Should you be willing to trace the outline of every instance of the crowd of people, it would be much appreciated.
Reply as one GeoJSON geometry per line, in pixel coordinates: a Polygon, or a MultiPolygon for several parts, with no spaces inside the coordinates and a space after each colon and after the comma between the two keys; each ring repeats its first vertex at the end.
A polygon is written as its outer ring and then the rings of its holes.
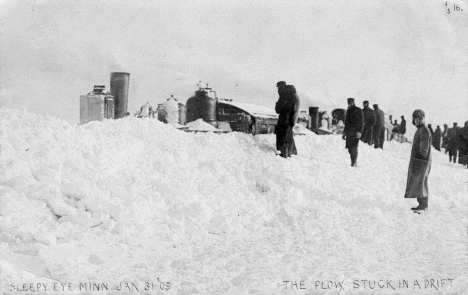
{"type": "MultiPolygon", "coordinates": [[[[463,128],[459,128],[456,122],[450,130],[445,123],[443,132],[438,125],[435,132],[430,124],[426,125],[424,111],[419,109],[412,113],[412,123],[417,129],[413,139],[405,194],[404,198],[417,198],[418,206],[410,208],[416,213],[428,209],[428,178],[431,168],[432,161],[431,148],[440,151],[441,147],[446,149],[446,153],[449,153],[449,159],[455,162],[458,151],[458,162],[468,166],[468,120],[463,128]]],[[[357,167],[358,149],[359,141],[383,149],[386,128],[392,139],[397,137],[401,140],[406,132],[406,121],[403,115],[399,125],[396,119],[393,124],[392,116],[389,117],[391,126],[386,125],[384,114],[377,104],[373,104],[373,111],[369,106],[369,101],[363,101],[363,109],[356,106],[354,98],[347,98],[348,108],[346,113],[342,138],[346,141],[346,147],[350,155],[352,167],[357,167]]],[[[293,136],[293,128],[297,121],[299,113],[300,101],[294,86],[288,85],[283,80],[277,83],[279,98],[274,109],[279,115],[276,131],[276,147],[282,157],[286,158],[297,154],[293,136]]]]}
{"type": "Polygon", "coordinates": [[[448,124],[444,124],[444,131],[441,130],[439,125],[434,132],[430,123],[428,126],[433,138],[432,145],[436,150],[441,151],[441,149],[445,149],[445,154],[449,154],[449,162],[456,163],[458,158],[458,163],[464,165],[468,167],[468,121],[466,121],[463,127],[458,127],[458,125],[455,121],[452,128],[448,128],[448,124]]]}

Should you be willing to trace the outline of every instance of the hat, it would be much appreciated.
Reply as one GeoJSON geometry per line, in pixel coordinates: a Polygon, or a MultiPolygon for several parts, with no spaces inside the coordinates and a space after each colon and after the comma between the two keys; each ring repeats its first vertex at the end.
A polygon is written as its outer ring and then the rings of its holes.
{"type": "Polygon", "coordinates": [[[425,114],[423,110],[418,109],[414,111],[412,115],[413,118],[417,118],[416,117],[420,118],[424,118],[425,116],[425,114]]]}
{"type": "Polygon", "coordinates": [[[286,82],[284,81],[279,81],[278,83],[277,81],[276,87],[282,87],[286,86],[286,82]]]}
{"type": "Polygon", "coordinates": [[[353,98],[348,98],[347,100],[349,104],[349,102],[353,102],[356,100],[353,98]]]}
{"type": "Polygon", "coordinates": [[[378,107],[378,104],[374,104],[373,107],[376,108],[378,107]]]}
{"type": "Polygon", "coordinates": [[[369,104],[369,101],[365,100],[364,102],[363,100],[363,104],[369,104]]]}

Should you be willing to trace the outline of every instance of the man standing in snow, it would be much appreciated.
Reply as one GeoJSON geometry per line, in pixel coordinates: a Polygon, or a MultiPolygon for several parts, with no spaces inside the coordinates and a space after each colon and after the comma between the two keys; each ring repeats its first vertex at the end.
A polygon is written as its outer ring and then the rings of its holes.
{"type": "Polygon", "coordinates": [[[355,106],[354,98],[347,98],[348,108],[345,121],[345,127],[344,132],[342,137],[346,140],[346,148],[348,149],[351,159],[351,167],[357,167],[358,148],[359,140],[362,134],[364,126],[364,118],[363,113],[361,109],[355,106]]]}
{"type": "Polygon", "coordinates": [[[374,147],[383,149],[383,144],[385,140],[385,116],[383,111],[379,109],[378,104],[373,105],[374,109],[376,118],[376,123],[374,127],[374,147]]]}
{"type": "Polygon", "coordinates": [[[406,132],[406,121],[404,117],[405,116],[401,116],[400,132],[400,134],[404,135],[406,132]]]}
{"type": "Polygon", "coordinates": [[[431,152],[431,140],[432,140],[430,131],[425,124],[425,115],[423,111],[418,109],[413,112],[413,120],[412,122],[417,128],[414,138],[411,153],[411,157],[408,170],[407,186],[406,187],[405,198],[417,198],[419,205],[410,209],[417,211],[422,210],[427,210],[428,206],[428,178],[431,168],[432,159],[431,152]]]}
{"type": "Polygon", "coordinates": [[[444,124],[444,130],[442,134],[442,148],[446,149],[445,150],[445,155],[448,151],[447,147],[448,145],[448,125],[446,124],[444,124]]]}
{"type": "Polygon", "coordinates": [[[439,124],[434,132],[433,137],[433,143],[432,141],[433,146],[436,150],[440,151],[441,141],[442,133],[442,129],[441,131],[439,124]]]}
{"type": "Polygon", "coordinates": [[[284,112],[282,114],[282,111],[286,103],[286,97],[285,93],[286,83],[285,81],[280,81],[276,83],[278,84],[277,85],[279,97],[278,101],[276,102],[275,109],[276,113],[279,115],[277,123],[275,130],[276,138],[276,148],[277,150],[281,150],[284,141],[286,126],[286,116],[284,112]]]}
{"type": "Polygon", "coordinates": [[[406,142],[405,136],[406,130],[406,121],[404,117],[405,116],[401,116],[400,133],[400,140],[398,141],[402,142],[406,142]]]}
{"type": "Polygon", "coordinates": [[[375,125],[376,118],[374,110],[370,109],[369,106],[369,102],[364,100],[363,104],[364,108],[363,107],[364,121],[365,121],[364,126],[362,137],[362,141],[367,144],[371,145],[373,132],[373,129],[375,125]]]}
{"type": "Polygon", "coordinates": [[[285,158],[289,157],[294,154],[297,155],[297,151],[294,140],[293,135],[293,129],[296,123],[298,118],[300,105],[300,101],[295,88],[293,85],[287,85],[284,90],[286,101],[282,108],[279,111],[280,117],[284,116],[284,124],[281,131],[284,135],[282,145],[280,149],[281,153],[280,155],[285,158]]]}
{"type": "Polygon", "coordinates": [[[453,158],[453,163],[456,163],[457,149],[458,151],[459,142],[458,127],[456,122],[454,123],[453,124],[453,128],[448,129],[447,143],[448,141],[447,149],[449,153],[449,160],[451,163],[453,158]]]}

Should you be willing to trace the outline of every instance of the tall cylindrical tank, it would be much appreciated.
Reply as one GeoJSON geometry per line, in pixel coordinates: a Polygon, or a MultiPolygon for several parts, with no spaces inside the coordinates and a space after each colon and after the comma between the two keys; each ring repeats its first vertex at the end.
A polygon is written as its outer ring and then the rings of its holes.
{"type": "Polygon", "coordinates": [[[309,107],[309,114],[311,118],[311,129],[317,129],[319,125],[319,107],[309,107]]]}
{"type": "Polygon", "coordinates": [[[110,82],[110,91],[114,98],[115,110],[115,114],[114,118],[116,119],[125,117],[125,113],[127,112],[128,100],[129,83],[129,79],[130,73],[122,72],[112,72],[110,82]]]}
{"type": "Polygon", "coordinates": [[[216,99],[208,96],[206,91],[202,90],[195,91],[195,96],[188,99],[186,104],[187,112],[187,123],[191,122],[201,118],[206,122],[212,125],[217,128],[218,127],[217,116],[217,103],[216,99]]]}
{"type": "Polygon", "coordinates": [[[186,125],[187,121],[187,110],[186,106],[181,103],[179,103],[179,124],[184,125],[186,125]]]}

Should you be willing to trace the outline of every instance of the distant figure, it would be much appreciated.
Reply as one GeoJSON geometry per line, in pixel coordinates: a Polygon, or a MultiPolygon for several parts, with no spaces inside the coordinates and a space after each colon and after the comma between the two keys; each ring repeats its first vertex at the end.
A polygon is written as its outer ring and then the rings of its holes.
{"type": "MultiPolygon", "coordinates": [[[[434,131],[432,127],[431,124],[428,124],[427,126],[429,129],[431,133],[431,137],[433,141],[434,131]]],[[[431,144],[432,146],[432,141],[431,144]]]]}
{"type": "Polygon", "coordinates": [[[385,140],[385,116],[383,111],[379,109],[378,104],[374,104],[373,106],[375,111],[376,123],[374,127],[374,148],[379,148],[383,149],[383,144],[385,140]]]}
{"type": "Polygon", "coordinates": [[[428,206],[428,199],[429,195],[428,190],[428,178],[431,168],[432,159],[431,152],[431,133],[424,123],[425,119],[425,113],[421,110],[415,110],[413,113],[413,123],[417,128],[413,141],[411,153],[411,157],[408,170],[408,175],[405,196],[405,198],[417,198],[419,205],[416,207],[410,208],[416,212],[422,210],[427,210],[428,206]]]}
{"type": "Polygon", "coordinates": [[[276,101],[275,110],[278,115],[279,115],[275,131],[276,137],[276,148],[277,150],[281,150],[284,141],[286,126],[286,113],[282,112],[283,109],[286,103],[286,98],[285,91],[286,85],[287,85],[285,81],[279,81],[276,86],[278,90],[279,98],[277,102],[276,101]]]}
{"type": "Polygon", "coordinates": [[[391,140],[396,139],[394,138],[398,139],[400,132],[400,127],[397,122],[397,120],[395,120],[393,125],[392,132],[391,140]]]}
{"type": "Polygon", "coordinates": [[[405,136],[406,130],[406,119],[405,121],[404,116],[401,116],[401,123],[399,127],[399,130],[398,141],[402,143],[407,141],[405,136]]]}
{"type": "Polygon", "coordinates": [[[404,117],[405,116],[401,116],[400,132],[400,134],[404,135],[405,133],[406,135],[406,121],[404,117]]]}
{"type": "Polygon", "coordinates": [[[142,106],[138,115],[138,118],[150,117],[150,115],[152,112],[152,106],[147,102],[146,104],[142,106]]]}
{"type": "Polygon", "coordinates": [[[373,129],[376,123],[376,116],[374,110],[370,109],[369,106],[369,102],[364,100],[363,104],[364,126],[363,133],[361,139],[364,143],[371,145],[373,140],[373,129]]]}
{"type": "Polygon", "coordinates": [[[300,104],[300,100],[293,85],[286,85],[284,89],[285,102],[281,109],[278,109],[280,116],[284,116],[284,123],[280,129],[280,133],[284,135],[282,145],[280,150],[281,152],[280,156],[285,157],[283,158],[291,157],[292,154],[297,155],[297,151],[294,140],[293,135],[293,128],[297,122],[297,119],[299,115],[300,104]]]}
{"type": "Polygon", "coordinates": [[[458,128],[457,123],[453,123],[453,127],[448,130],[447,142],[448,141],[447,149],[449,153],[449,162],[451,162],[456,163],[457,149],[458,151],[459,141],[458,128]]]}
{"type": "Polygon", "coordinates": [[[362,135],[363,130],[364,126],[364,118],[363,113],[361,109],[355,106],[354,98],[347,98],[348,108],[345,123],[345,127],[344,132],[342,138],[346,140],[346,148],[347,148],[351,158],[351,167],[357,167],[358,148],[359,140],[362,135]]]}
{"type": "Polygon", "coordinates": [[[442,134],[442,148],[446,149],[445,150],[445,154],[447,154],[448,150],[447,148],[448,144],[448,125],[446,124],[444,124],[444,130],[442,134]]]}
{"type": "Polygon", "coordinates": [[[442,130],[441,131],[439,124],[434,132],[432,144],[435,149],[439,151],[440,151],[441,146],[442,130]]]}
{"type": "Polygon", "coordinates": [[[459,163],[468,167],[468,121],[466,121],[463,128],[460,128],[459,131],[460,142],[459,147],[459,163]]]}

